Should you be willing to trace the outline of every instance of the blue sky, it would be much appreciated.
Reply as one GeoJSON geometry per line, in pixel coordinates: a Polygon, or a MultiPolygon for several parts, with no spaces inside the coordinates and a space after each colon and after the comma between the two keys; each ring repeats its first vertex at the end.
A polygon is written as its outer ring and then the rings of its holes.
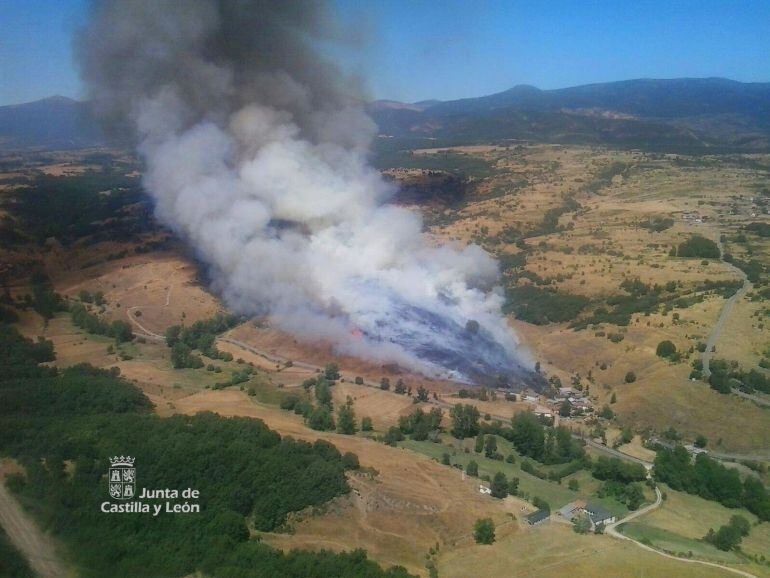
{"type": "MultiPolygon", "coordinates": [[[[770,1],[714,0],[515,1],[474,0],[334,0],[343,21],[367,38],[362,46],[335,51],[346,69],[365,77],[371,97],[413,101],[431,98],[447,99],[488,94],[522,83],[548,88],[642,77],[662,78],[720,76],[743,81],[770,81],[770,1]]],[[[86,14],[86,0],[0,0],[0,104],[23,102],[55,94],[78,97],[81,93],[71,54],[71,38],[86,14]]]]}

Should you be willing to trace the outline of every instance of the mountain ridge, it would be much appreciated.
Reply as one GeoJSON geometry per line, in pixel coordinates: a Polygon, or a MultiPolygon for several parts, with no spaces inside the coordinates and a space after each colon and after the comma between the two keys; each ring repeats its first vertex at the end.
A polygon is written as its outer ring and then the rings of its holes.
{"type": "MultiPolygon", "coordinates": [[[[377,124],[381,136],[441,139],[454,142],[478,142],[494,140],[522,140],[571,144],[591,144],[658,149],[684,148],[756,152],[770,150],[770,82],[742,82],[720,77],[663,79],[641,78],[545,90],[522,83],[494,94],[445,101],[430,100],[408,103],[391,100],[377,100],[365,104],[367,111],[377,124]]],[[[0,107],[0,149],[44,148],[48,149],[98,146],[106,142],[90,109],[90,103],[56,95],[36,101],[0,107]]]]}

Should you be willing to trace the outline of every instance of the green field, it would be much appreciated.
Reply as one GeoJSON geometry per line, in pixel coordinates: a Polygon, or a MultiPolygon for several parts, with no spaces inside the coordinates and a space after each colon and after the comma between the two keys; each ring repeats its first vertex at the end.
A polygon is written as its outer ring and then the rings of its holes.
{"type": "Polygon", "coordinates": [[[733,552],[725,552],[708,543],[692,539],[655,527],[639,522],[631,522],[620,527],[621,531],[626,535],[638,541],[656,548],[681,557],[691,557],[715,562],[735,564],[742,560],[733,552]]]}
{"type": "MultiPolygon", "coordinates": [[[[595,491],[602,484],[587,472],[582,470],[564,479],[561,484],[541,479],[521,470],[522,457],[513,448],[510,442],[498,436],[498,451],[503,455],[514,454],[516,461],[512,464],[505,461],[496,461],[474,452],[474,439],[457,440],[445,433],[441,438],[441,442],[405,440],[399,443],[400,446],[425,455],[440,461],[444,453],[450,453],[451,464],[460,464],[464,469],[471,460],[476,461],[479,467],[479,476],[486,475],[492,477],[498,471],[503,472],[508,479],[519,477],[519,495],[531,499],[536,496],[548,501],[553,511],[579,498],[589,499],[600,503],[618,516],[623,516],[629,511],[625,505],[612,498],[596,498],[595,491]],[[567,480],[574,477],[579,481],[579,491],[570,491],[567,486],[567,480]]],[[[536,466],[545,471],[562,466],[543,466],[536,466]]]]}

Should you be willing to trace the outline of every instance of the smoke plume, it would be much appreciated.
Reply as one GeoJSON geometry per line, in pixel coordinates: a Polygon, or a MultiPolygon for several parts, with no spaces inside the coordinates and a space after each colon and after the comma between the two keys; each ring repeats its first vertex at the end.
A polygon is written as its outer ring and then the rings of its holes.
{"type": "Polygon", "coordinates": [[[214,286],[232,309],[245,314],[269,313],[274,323],[301,338],[330,340],[340,352],[469,380],[492,374],[527,376],[515,338],[500,315],[501,297],[494,287],[498,274],[496,263],[479,247],[433,248],[424,242],[419,214],[387,203],[394,191],[365,160],[376,127],[362,110],[359,88],[318,53],[344,38],[325,5],[317,0],[113,0],[94,3],[91,18],[77,46],[82,75],[100,115],[114,128],[130,131],[146,166],[145,187],[155,199],[157,216],[190,243],[210,269],[214,286]]]}

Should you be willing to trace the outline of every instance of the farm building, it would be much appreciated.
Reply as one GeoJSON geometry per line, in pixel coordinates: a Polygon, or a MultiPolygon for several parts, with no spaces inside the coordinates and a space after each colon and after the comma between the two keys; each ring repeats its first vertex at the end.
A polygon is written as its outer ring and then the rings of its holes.
{"type": "Polygon", "coordinates": [[[550,516],[550,510],[540,509],[528,515],[527,514],[526,519],[529,525],[537,525],[544,522],[548,520],[550,516]]]}

